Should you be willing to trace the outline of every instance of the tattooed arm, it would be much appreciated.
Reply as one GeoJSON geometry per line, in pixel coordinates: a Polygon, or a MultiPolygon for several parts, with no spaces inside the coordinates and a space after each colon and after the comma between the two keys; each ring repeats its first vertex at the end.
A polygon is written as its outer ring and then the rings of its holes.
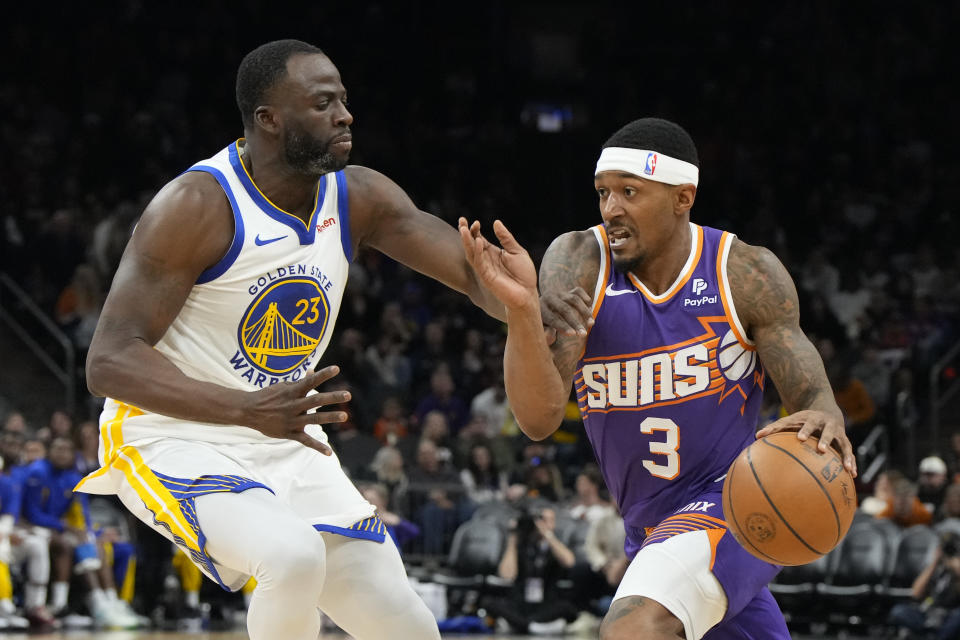
{"type": "MultiPolygon", "coordinates": [[[[480,233],[479,223],[468,227],[465,220],[459,224],[467,258],[485,287],[496,295],[506,308],[508,335],[504,358],[505,385],[511,408],[522,431],[534,440],[544,439],[554,432],[561,423],[571,386],[574,370],[585,345],[587,331],[572,335],[559,335],[552,345],[548,346],[544,335],[537,289],[536,269],[526,252],[499,221],[494,223],[494,231],[503,249],[486,241],[480,233]]],[[[540,288],[543,295],[560,296],[578,287],[586,291],[593,291],[600,266],[599,249],[592,232],[569,232],[557,238],[548,249],[541,265],[540,288]]]]}
{"type": "Polygon", "coordinates": [[[800,328],[798,299],[795,286],[787,270],[771,251],[735,240],[729,255],[727,271],[734,303],[745,330],[755,343],[761,362],[775,384],[790,415],[769,425],[756,433],[759,438],[781,430],[798,429],[798,438],[803,439],[820,432],[819,447],[824,452],[833,442],[840,448],[846,469],[856,476],[856,465],[852,447],[845,433],[843,415],[836,402],[819,353],[800,328]]]}

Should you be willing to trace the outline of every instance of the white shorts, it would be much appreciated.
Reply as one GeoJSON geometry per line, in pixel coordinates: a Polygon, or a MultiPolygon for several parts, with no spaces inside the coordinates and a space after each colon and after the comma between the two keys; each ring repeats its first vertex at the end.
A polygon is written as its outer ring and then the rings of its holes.
{"type": "Polygon", "coordinates": [[[655,601],[666,608],[683,623],[687,640],[698,640],[710,629],[722,620],[727,610],[727,599],[724,589],[711,570],[713,555],[713,544],[706,530],[697,530],[675,535],[661,542],[644,546],[632,560],[614,596],[614,600],[630,596],[643,596],[655,601]]]}
{"type": "MultiPolygon", "coordinates": [[[[211,578],[227,589],[234,590],[242,586],[249,576],[217,564],[206,554],[205,537],[198,524],[193,503],[195,497],[220,492],[239,492],[256,487],[268,489],[316,529],[353,537],[384,541],[385,528],[374,515],[375,508],[364,499],[342,470],[337,455],[326,456],[297,442],[288,440],[232,444],[191,441],[172,438],[160,438],[121,446],[103,468],[87,476],[77,487],[78,491],[99,494],[116,494],[134,515],[175,543],[211,578]]],[[[189,433],[190,424],[184,423],[184,433],[189,433]]]]}

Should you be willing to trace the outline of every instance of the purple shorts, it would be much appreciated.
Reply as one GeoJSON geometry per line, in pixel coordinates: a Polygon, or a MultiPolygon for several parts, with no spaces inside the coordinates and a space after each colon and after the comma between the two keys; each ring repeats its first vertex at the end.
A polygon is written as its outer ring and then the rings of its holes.
{"type": "Polygon", "coordinates": [[[631,560],[642,547],[664,541],[677,534],[697,530],[714,530],[710,540],[715,540],[714,559],[711,571],[720,583],[727,597],[728,605],[724,618],[704,635],[704,640],[789,640],[790,636],[781,612],[767,585],[780,570],[780,566],[771,564],[757,558],[745,550],[725,527],[721,499],[722,486],[717,486],[697,496],[662,522],[648,531],[627,526],[626,553],[631,560]]]}

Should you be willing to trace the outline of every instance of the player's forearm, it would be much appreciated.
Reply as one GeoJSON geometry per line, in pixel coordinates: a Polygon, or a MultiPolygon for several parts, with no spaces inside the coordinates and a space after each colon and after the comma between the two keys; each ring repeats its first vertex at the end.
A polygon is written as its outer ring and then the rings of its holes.
{"type": "Polygon", "coordinates": [[[100,348],[89,355],[86,370],[88,387],[93,394],[108,397],[150,412],[188,421],[221,424],[244,424],[241,406],[246,394],[242,391],[188,377],[158,351],[140,340],[133,339],[114,349],[100,348]]]}
{"type": "Polygon", "coordinates": [[[538,301],[527,308],[507,311],[508,323],[508,335],[504,359],[505,384],[510,406],[522,431],[534,440],[541,440],[552,434],[561,423],[569,391],[556,366],[551,352],[545,341],[538,301]]]}
{"type": "Polygon", "coordinates": [[[818,410],[836,417],[841,425],[844,421],[842,412],[837,404],[831,389],[827,386],[826,388],[819,388],[806,395],[806,397],[793,398],[785,402],[785,406],[790,413],[795,413],[802,410],[818,410]]]}
{"type": "Polygon", "coordinates": [[[467,295],[475,305],[480,308],[490,316],[501,321],[506,321],[507,317],[506,310],[503,304],[491,293],[485,288],[478,284],[475,289],[467,295]]]}

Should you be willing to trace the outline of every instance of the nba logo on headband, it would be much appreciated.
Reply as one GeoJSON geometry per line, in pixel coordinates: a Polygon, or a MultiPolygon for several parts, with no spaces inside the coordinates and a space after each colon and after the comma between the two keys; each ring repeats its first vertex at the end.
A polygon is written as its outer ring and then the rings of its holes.
{"type": "Polygon", "coordinates": [[[651,152],[647,155],[643,171],[647,175],[653,175],[655,172],[657,161],[657,153],[651,152]]]}

